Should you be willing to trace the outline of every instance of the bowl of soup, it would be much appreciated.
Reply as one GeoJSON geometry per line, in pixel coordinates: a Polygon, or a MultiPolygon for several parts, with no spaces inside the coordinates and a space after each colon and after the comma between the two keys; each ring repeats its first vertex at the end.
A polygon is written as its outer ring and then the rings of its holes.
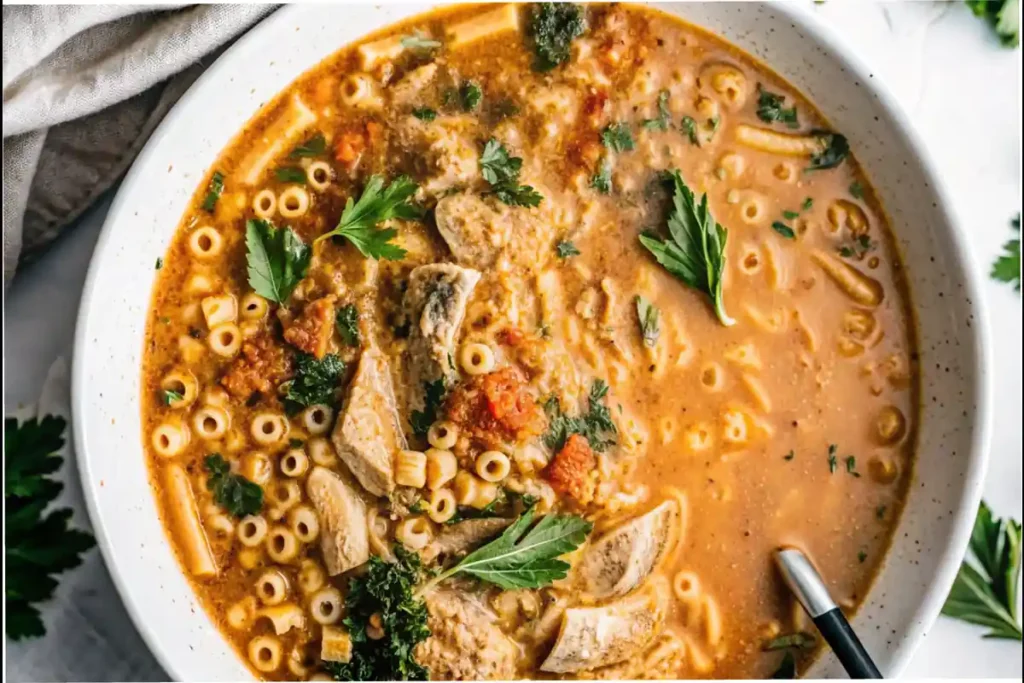
{"type": "Polygon", "coordinates": [[[84,488],[101,549],[129,612],[166,671],[178,679],[754,678],[842,673],[772,568],[772,550],[793,545],[807,552],[885,674],[897,675],[938,612],[959,564],[978,502],[988,428],[988,366],[977,282],[944,189],[906,117],[870,72],[834,36],[794,5],[674,4],[290,7],[274,14],[225,53],[167,116],[121,186],[93,258],[79,318],[74,368],[75,434],[84,488]]]}

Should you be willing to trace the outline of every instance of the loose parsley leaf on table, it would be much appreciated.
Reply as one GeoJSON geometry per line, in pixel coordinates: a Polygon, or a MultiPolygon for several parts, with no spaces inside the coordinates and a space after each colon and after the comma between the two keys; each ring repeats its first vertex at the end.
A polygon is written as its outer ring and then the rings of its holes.
{"type": "Polygon", "coordinates": [[[207,193],[204,198],[202,205],[203,209],[208,212],[213,212],[217,202],[223,192],[224,184],[224,175],[219,171],[215,171],[212,175],[208,188],[207,193]]]}
{"type": "Polygon", "coordinates": [[[558,558],[580,547],[592,529],[592,524],[579,516],[547,514],[534,524],[535,508],[529,508],[496,539],[472,552],[457,564],[435,577],[420,590],[421,595],[440,582],[457,574],[469,575],[507,590],[542,587],[567,576],[570,564],[558,558]]]}
{"type": "Polygon", "coordinates": [[[298,282],[305,277],[311,258],[311,249],[288,227],[277,229],[271,222],[259,219],[249,219],[246,224],[246,237],[248,276],[248,281],[258,295],[277,303],[285,303],[298,282]]]}
{"type": "Polygon", "coordinates": [[[651,302],[641,295],[636,295],[635,301],[639,324],[644,345],[651,349],[656,346],[660,333],[660,315],[659,311],[651,302]]]}
{"type": "Polygon", "coordinates": [[[582,35],[587,30],[583,7],[569,3],[539,3],[535,8],[530,18],[527,34],[531,42],[535,56],[533,68],[537,71],[550,71],[569,59],[571,42],[582,35]]]}
{"type": "Polygon", "coordinates": [[[485,180],[490,184],[494,194],[500,201],[513,206],[535,207],[539,205],[543,198],[533,187],[518,184],[522,161],[520,157],[511,156],[502,143],[495,138],[491,138],[486,142],[479,160],[480,169],[485,180]]]}
{"type": "Polygon", "coordinates": [[[706,193],[698,205],[694,194],[687,185],[678,171],[671,171],[669,175],[673,184],[673,207],[667,219],[668,238],[663,240],[652,234],[641,234],[639,238],[644,247],[653,254],[657,261],[675,276],[689,286],[707,295],[712,303],[718,319],[727,327],[736,323],[726,312],[722,292],[722,278],[725,271],[727,232],[710,214],[706,193]]]}
{"type": "Polygon", "coordinates": [[[1022,633],[1017,608],[1017,587],[1021,571],[1021,551],[1022,529],[1020,523],[1010,519],[996,519],[987,505],[982,501],[974,526],[968,549],[968,555],[962,564],[951,591],[942,609],[944,615],[989,628],[984,637],[1022,640],[1022,633]]]}
{"type": "Polygon", "coordinates": [[[784,107],[786,97],[763,89],[759,82],[757,86],[758,93],[757,116],[766,123],[781,122],[793,129],[799,127],[796,105],[788,109],[784,107]]]}
{"type": "Polygon", "coordinates": [[[51,599],[57,586],[54,576],[79,565],[83,554],[95,544],[91,534],[68,527],[73,510],[65,508],[44,512],[60,493],[64,485],[48,477],[61,467],[63,458],[54,454],[64,445],[63,432],[67,422],[62,418],[47,415],[40,419],[33,418],[20,423],[14,418],[5,419],[4,435],[5,539],[5,633],[12,640],[43,636],[46,631],[36,604],[51,599]]]}
{"type": "Polygon", "coordinates": [[[338,681],[367,681],[428,680],[428,671],[416,661],[414,654],[416,646],[432,634],[428,626],[428,613],[425,603],[414,594],[414,588],[424,574],[418,556],[399,545],[395,547],[395,562],[389,562],[373,555],[366,566],[366,572],[350,580],[345,600],[345,616],[342,621],[352,641],[352,654],[349,662],[324,662],[325,669],[338,681]],[[366,633],[372,619],[379,619],[385,637],[377,639],[370,638],[366,633]]]}
{"type": "Polygon", "coordinates": [[[602,380],[595,380],[591,386],[588,401],[588,411],[577,417],[569,417],[563,413],[559,399],[553,396],[544,403],[543,407],[549,422],[548,432],[543,436],[544,444],[554,452],[560,451],[571,434],[578,434],[586,438],[590,447],[595,451],[602,452],[615,443],[614,436],[618,431],[611,417],[610,410],[604,402],[609,386],[602,380]]]}
{"type": "Polygon", "coordinates": [[[336,328],[347,345],[353,347],[358,347],[360,343],[360,336],[358,323],[359,315],[357,307],[353,304],[347,304],[339,309],[336,314],[335,322],[336,328]]]}
{"type": "Polygon", "coordinates": [[[392,243],[398,232],[395,228],[379,229],[378,224],[393,218],[410,220],[421,218],[421,209],[408,201],[419,188],[408,176],[398,176],[385,188],[384,176],[372,174],[357,202],[349,196],[336,228],[319,236],[317,242],[332,237],[343,237],[353,244],[363,256],[377,259],[400,260],[407,254],[406,250],[392,243]]]}
{"type": "Polygon", "coordinates": [[[294,377],[286,383],[285,403],[287,408],[293,409],[320,404],[335,405],[335,391],[346,365],[336,354],[327,354],[320,360],[309,354],[299,353],[296,356],[296,372],[294,377]]]}
{"type": "Polygon", "coordinates": [[[993,263],[990,275],[994,279],[998,281],[1013,284],[1016,291],[1020,292],[1021,280],[1020,247],[1020,213],[1016,218],[1011,221],[1011,226],[1018,233],[1017,237],[1006,242],[1003,246],[1004,253],[993,263]]]}
{"type": "Polygon", "coordinates": [[[217,452],[204,457],[204,468],[208,474],[207,489],[212,492],[215,502],[233,517],[239,518],[259,513],[263,504],[263,492],[261,487],[242,476],[231,472],[229,463],[217,452]]]}

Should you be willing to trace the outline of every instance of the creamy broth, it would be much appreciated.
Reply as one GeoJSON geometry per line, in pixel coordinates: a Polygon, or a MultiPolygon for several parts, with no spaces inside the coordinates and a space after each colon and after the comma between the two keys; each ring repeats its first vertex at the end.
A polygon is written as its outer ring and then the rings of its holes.
{"type": "MultiPolygon", "coordinates": [[[[667,14],[632,6],[587,5],[583,33],[571,38],[564,62],[536,48],[537,6],[490,5],[437,11],[391,27],[329,57],[265,107],[210,168],[161,263],[149,315],[143,371],[143,426],[154,491],[172,543],[205,608],[256,675],[273,680],[311,679],[360,654],[342,620],[353,583],[366,577],[368,556],[394,560],[401,545],[428,567],[449,567],[523,513],[582,517],[592,528],[582,546],[566,556],[568,576],[537,588],[510,591],[467,577],[449,579],[424,594],[432,635],[416,646],[415,659],[432,678],[764,678],[781,665],[777,637],[813,630],[772,569],[771,550],[791,544],[807,551],[847,613],[857,609],[884,557],[907,490],[913,464],[917,369],[912,317],[898,254],[878,202],[841,137],[795,89],[750,56],[667,14]],[[672,170],[727,231],[720,305],[657,262],[638,236],[667,240],[674,191],[672,170]],[[348,202],[358,202],[375,175],[393,190],[410,178],[409,213],[368,227],[395,230],[391,256],[341,237],[314,241],[337,226],[348,202]],[[268,296],[266,266],[253,251],[277,253],[253,220],[291,229],[309,255],[304,275],[268,296]],[[572,642],[577,622],[601,614],[632,630],[614,653],[572,642]],[[448,544],[458,528],[478,535],[448,544]]],[[[789,651],[804,668],[815,652],[814,645],[789,651]]]]}

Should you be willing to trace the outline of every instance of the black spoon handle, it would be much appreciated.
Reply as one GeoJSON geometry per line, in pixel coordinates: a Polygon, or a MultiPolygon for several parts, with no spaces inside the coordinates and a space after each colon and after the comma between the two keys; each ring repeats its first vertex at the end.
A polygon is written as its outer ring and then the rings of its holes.
{"type": "Polygon", "coordinates": [[[881,679],[882,676],[840,609],[838,607],[813,618],[814,623],[839,660],[852,679],[881,679]]]}

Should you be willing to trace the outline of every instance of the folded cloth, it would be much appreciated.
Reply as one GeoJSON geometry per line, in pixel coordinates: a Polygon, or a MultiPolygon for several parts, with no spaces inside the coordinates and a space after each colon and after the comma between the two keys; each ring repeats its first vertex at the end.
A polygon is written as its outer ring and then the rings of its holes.
{"type": "Polygon", "coordinates": [[[18,264],[32,259],[122,175],[166,112],[221,49],[276,6],[263,4],[173,5],[100,5],[4,6],[2,14],[3,106],[3,249],[4,293],[18,264]]]}

